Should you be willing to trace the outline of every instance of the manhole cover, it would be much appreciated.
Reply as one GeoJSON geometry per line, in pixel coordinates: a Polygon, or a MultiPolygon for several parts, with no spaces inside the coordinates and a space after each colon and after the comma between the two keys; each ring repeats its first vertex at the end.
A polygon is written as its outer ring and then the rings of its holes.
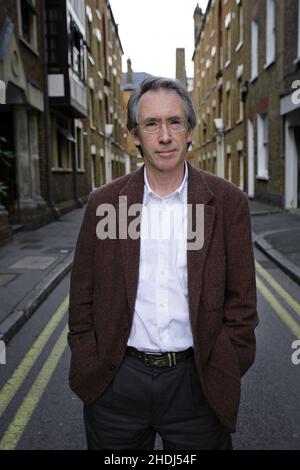
{"type": "Polygon", "coordinates": [[[36,256],[26,256],[15,263],[8,268],[15,269],[34,269],[43,270],[45,269],[49,266],[55,261],[56,261],[56,257],[36,256]]]}

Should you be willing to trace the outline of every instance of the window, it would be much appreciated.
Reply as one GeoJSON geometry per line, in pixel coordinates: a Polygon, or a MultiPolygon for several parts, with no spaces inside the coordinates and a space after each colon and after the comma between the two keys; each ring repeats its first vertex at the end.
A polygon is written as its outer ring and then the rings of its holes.
{"type": "Polygon", "coordinates": [[[95,106],[94,95],[94,91],[91,87],[89,90],[89,114],[90,126],[93,127],[95,126],[95,106]]]}
{"type": "Polygon", "coordinates": [[[92,188],[95,188],[96,186],[96,156],[97,155],[93,154],[91,156],[91,178],[92,188]]]}
{"type": "Polygon", "coordinates": [[[71,65],[73,70],[81,80],[84,80],[84,57],[83,38],[74,21],[71,19],[71,36],[70,40],[71,60],[71,65]]]}
{"type": "Polygon", "coordinates": [[[70,158],[71,160],[71,145],[74,145],[75,140],[70,131],[69,130],[69,124],[67,120],[59,117],[53,119],[53,123],[54,153],[54,167],[64,169],[70,169],[71,165],[70,158]]]}
{"type": "Polygon", "coordinates": [[[227,126],[226,126],[228,129],[231,128],[232,120],[231,103],[231,94],[229,89],[227,92],[227,126]]]}
{"type": "Polygon", "coordinates": [[[231,60],[231,31],[230,27],[228,27],[226,35],[226,52],[227,50],[226,64],[228,64],[231,60]]]}
{"type": "Polygon", "coordinates": [[[238,40],[238,46],[242,45],[243,41],[244,26],[243,17],[243,8],[242,1],[240,0],[238,0],[238,40]]]}
{"type": "Polygon", "coordinates": [[[232,180],[232,165],[231,154],[229,153],[227,153],[227,180],[231,182],[232,180]]]}
{"type": "Polygon", "coordinates": [[[242,151],[238,151],[238,156],[239,174],[239,188],[242,190],[244,190],[244,162],[243,153],[242,151]]]}
{"type": "Polygon", "coordinates": [[[238,93],[239,99],[239,110],[238,121],[242,121],[244,118],[244,106],[243,95],[242,91],[243,85],[241,81],[241,80],[238,81],[238,85],[239,95],[238,93]]]}
{"type": "Polygon", "coordinates": [[[261,179],[268,179],[268,119],[266,114],[258,114],[257,119],[257,170],[258,172],[257,177],[261,179]]]}
{"type": "Polygon", "coordinates": [[[36,17],[35,0],[19,0],[20,24],[20,30],[22,39],[29,45],[30,45],[32,49],[37,50],[37,44],[36,21],[36,17]]]}
{"type": "Polygon", "coordinates": [[[76,154],[77,166],[77,170],[82,170],[84,169],[83,150],[83,134],[82,129],[83,128],[75,126],[76,132],[76,154]]]}
{"type": "Polygon", "coordinates": [[[266,27],[266,66],[267,66],[272,63],[275,59],[275,1],[273,0],[267,0],[267,4],[266,27]]]}
{"type": "Polygon", "coordinates": [[[258,25],[256,21],[252,19],[251,26],[251,79],[254,80],[258,75],[258,25]]]}
{"type": "Polygon", "coordinates": [[[47,55],[48,65],[52,68],[60,66],[60,60],[59,53],[60,49],[59,44],[59,35],[60,25],[59,12],[57,8],[50,8],[46,10],[47,37],[47,55]]]}

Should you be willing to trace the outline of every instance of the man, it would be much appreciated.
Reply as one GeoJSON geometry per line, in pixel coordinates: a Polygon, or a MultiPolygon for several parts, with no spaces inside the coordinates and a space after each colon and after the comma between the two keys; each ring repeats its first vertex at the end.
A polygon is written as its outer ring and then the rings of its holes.
{"type": "Polygon", "coordinates": [[[232,449],[231,434],[235,429],[240,396],[240,380],[253,362],[255,354],[254,329],[257,323],[255,273],[247,197],[235,186],[212,174],[196,169],[185,161],[196,119],[188,93],[177,81],[160,78],[151,78],[144,81],[128,102],[128,127],[144,159],[145,165],[137,171],[102,187],[91,193],[78,240],[72,273],[70,297],[69,342],[72,352],[70,379],[71,388],[84,402],[84,416],[89,449],[152,449],[156,432],[161,436],[165,449],[232,449]],[[111,207],[119,224],[116,229],[109,228],[104,236],[102,223],[111,207]],[[136,203],[141,207],[140,225],[133,225],[136,203]],[[124,203],[128,206],[127,236],[124,232],[124,203]],[[134,234],[133,226],[137,228],[138,236],[134,234]]]}

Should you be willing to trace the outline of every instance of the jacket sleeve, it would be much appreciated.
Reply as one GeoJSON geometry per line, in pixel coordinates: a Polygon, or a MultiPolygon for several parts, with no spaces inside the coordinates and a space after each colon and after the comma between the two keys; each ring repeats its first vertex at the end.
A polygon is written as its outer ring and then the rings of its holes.
{"type": "Polygon", "coordinates": [[[90,195],[77,241],[74,259],[71,276],[69,309],[69,327],[68,340],[71,350],[71,363],[70,378],[79,371],[87,370],[95,361],[93,360],[97,354],[97,345],[92,315],[93,307],[94,273],[94,265],[96,229],[96,208],[94,202],[95,193],[93,191],[90,195]]]}
{"type": "Polygon", "coordinates": [[[256,343],[254,329],[258,324],[255,271],[254,256],[251,235],[251,221],[248,201],[246,196],[242,194],[242,199],[239,203],[227,232],[226,243],[226,259],[227,263],[226,282],[226,287],[224,307],[224,319],[225,329],[236,351],[239,363],[241,376],[249,369],[255,358],[256,343]]]}

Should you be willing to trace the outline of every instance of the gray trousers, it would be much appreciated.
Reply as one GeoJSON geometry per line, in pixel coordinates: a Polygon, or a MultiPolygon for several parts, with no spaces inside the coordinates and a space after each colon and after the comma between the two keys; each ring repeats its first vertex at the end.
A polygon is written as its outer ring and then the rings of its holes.
{"type": "Polygon", "coordinates": [[[232,450],[231,434],[221,424],[204,397],[197,374],[193,357],[189,358],[170,368],[159,369],[146,366],[143,362],[127,356],[112,382],[99,399],[89,405],[84,405],[84,417],[88,448],[90,450],[97,450],[112,449],[117,450],[136,449],[153,450],[156,432],[162,437],[164,449],[204,450],[213,449],[232,450]]]}

